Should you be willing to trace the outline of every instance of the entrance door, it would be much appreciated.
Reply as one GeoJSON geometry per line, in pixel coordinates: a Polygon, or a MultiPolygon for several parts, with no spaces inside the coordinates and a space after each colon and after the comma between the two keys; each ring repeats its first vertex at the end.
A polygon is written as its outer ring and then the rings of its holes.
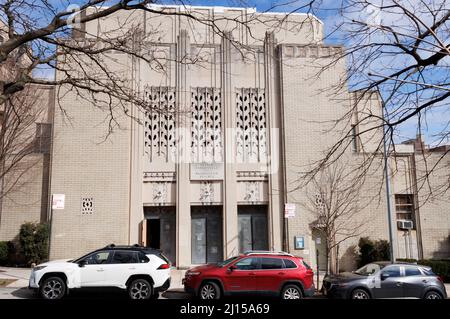
{"type": "Polygon", "coordinates": [[[171,262],[175,267],[176,263],[176,216],[175,207],[145,207],[144,211],[146,220],[145,221],[145,245],[156,249],[160,249],[163,253],[171,262]]]}
{"type": "Polygon", "coordinates": [[[315,228],[312,232],[312,236],[315,244],[316,254],[318,251],[318,262],[319,270],[324,271],[326,271],[327,267],[326,252],[326,244],[325,237],[322,233],[322,232],[316,229],[315,228]]]}
{"type": "Polygon", "coordinates": [[[223,207],[217,206],[193,206],[191,209],[191,256],[193,264],[199,264],[219,262],[223,260],[222,217],[221,211],[223,207]]]}
{"type": "Polygon", "coordinates": [[[192,264],[202,264],[206,263],[207,259],[206,258],[207,254],[206,243],[206,218],[192,218],[192,226],[191,230],[192,242],[192,264]]]}
{"type": "Polygon", "coordinates": [[[239,242],[239,249],[241,253],[251,250],[268,250],[268,233],[267,210],[267,206],[263,205],[259,205],[255,206],[238,206],[238,220],[239,242]]]}
{"type": "Polygon", "coordinates": [[[152,219],[147,219],[147,244],[146,246],[154,248],[159,249],[161,248],[160,244],[161,240],[161,219],[159,218],[150,218],[152,219]]]}

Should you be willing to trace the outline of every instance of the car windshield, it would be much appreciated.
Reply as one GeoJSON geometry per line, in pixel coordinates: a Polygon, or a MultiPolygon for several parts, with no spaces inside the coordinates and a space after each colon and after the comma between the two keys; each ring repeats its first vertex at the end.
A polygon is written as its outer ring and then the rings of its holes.
{"type": "Polygon", "coordinates": [[[371,263],[362,267],[355,271],[356,274],[367,276],[373,274],[383,268],[384,268],[384,265],[381,264],[371,263]]]}
{"type": "Polygon", "coordinates": [[[233,261],[237,259],[239,257],[237,256],[233,257],[232,257],[224,261],[218,263],[216,264],[220,267],[223,267],[229,264],[233,261]]]}

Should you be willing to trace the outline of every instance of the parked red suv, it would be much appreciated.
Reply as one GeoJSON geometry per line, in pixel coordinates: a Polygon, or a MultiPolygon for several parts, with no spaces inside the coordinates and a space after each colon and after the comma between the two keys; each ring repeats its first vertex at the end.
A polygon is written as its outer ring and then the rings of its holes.
{"type": "Polygon", "coordinates": [[[220,263],[203,265],[192,268],[187,271],[183,280],[184,291],[194,294],[202,299],[218,299],[225,295],[230,295],[246,293],[274,295],[280,296],[283,299],[299,299],[305,296],[313,296],[315,289],[313,280],[314,274],[311,268],[300,258],[284,252],[252,251],[226,260],[220,263]]]}

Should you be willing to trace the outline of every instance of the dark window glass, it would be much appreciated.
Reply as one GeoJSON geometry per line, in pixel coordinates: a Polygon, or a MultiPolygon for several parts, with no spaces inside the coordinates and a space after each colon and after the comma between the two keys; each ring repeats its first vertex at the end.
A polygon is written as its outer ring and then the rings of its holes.
{"type": "Polygon", "coordinates": [[[431,268],[422,268],[423,272],[428,276],[436,276],[436,275],[432,270],[431,268]]]}
{"type": "Polygon", "coordinates": [[[87,265],[106,264],[108,261],[110,254],[110,252],[108,251],[101,251],[92,254],[85,258],[86,262],[87,265]]]}
{"type": "Polygon", "coordinates": [[[282,259],[278,258],[262,258],[261,263],[261,268],[264,269],[280,269],[284,268],[283,261],[282,259]]]}
{"type": "Polygon", "coordinates": [[[310,265],[308,264],[303,260],[302,261],[303,265],[307,268],[305,269],[311,269],[310,265]]]}
{"type": "Polygon", "coordinates": [[[112,263],[114,264],[118,264],[125,263],[123,264],[130,263],[137,263],[137,256],[136,252],[130,251],[115,251],[112,259],[112,263]]]}
{"type": "Polygon", "coordinates": [[[382,273],[383,274],[388,275],[390,277],[400,277],[400,267],[398,266],[391,266],[393,267],[388,267],[383,270],[382,273]]]}
{"type": "Polygon", "coordinates": [[[244,258],[236,263],[235,266],[236,266],[238,270],[254,270],[259,268],[259,262],[258,258],[244,258]]]}
{"type": "Polygon", "coordinates": [[[405,276],[418,276],[422,275],[422,274],[418,268],[417,267],[409,266],[411,267],[406,267],[405,270],[405,276]]]}
{"type": "Polygon", "coordinates": [[[285,268],[297,268],[297,267],[294,261],[288,259],[284,259],[284,262],[285,268]]]}
{"type": "Polygon", "coordinates": [[[48,154],[50,150],[51,134],[52,125],[48,123],[36,123],[35,149],[35,152],[40,153],[48,154]]]}
{"type": "Polygon", "coordinates": [[[396,194],[395,197],[395,203],[397,220],[413,220],[413,213],[414,209],[413,200],[413,195],[409,194],[396,194]]]}
{"type": "Polygon", "coordinates": [[[149,258],[144,254],[145,253],[139,252],[138,256],[139,258],[139,262],[141,263],[145,263],[149,262],[149,258]]]}
{"type": "Polygon", "coordinates": [[[357,152],[358,148],[357,135],[356,126],[354,125],[352,125],[351,130],[352,143],[351,144],[352,150],[353,152],[357,152]]]}

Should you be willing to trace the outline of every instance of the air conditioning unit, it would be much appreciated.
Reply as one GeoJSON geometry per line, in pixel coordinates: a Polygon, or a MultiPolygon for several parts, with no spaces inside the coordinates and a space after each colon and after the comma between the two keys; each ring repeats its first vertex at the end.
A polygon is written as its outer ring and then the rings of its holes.
{"type": "Polygon", "coordinates": [[[398,219],[397,224],[398,229],[402,229],[407,230],[413,229],[413,221],[411,220],[399,220],[398,219]]]}

